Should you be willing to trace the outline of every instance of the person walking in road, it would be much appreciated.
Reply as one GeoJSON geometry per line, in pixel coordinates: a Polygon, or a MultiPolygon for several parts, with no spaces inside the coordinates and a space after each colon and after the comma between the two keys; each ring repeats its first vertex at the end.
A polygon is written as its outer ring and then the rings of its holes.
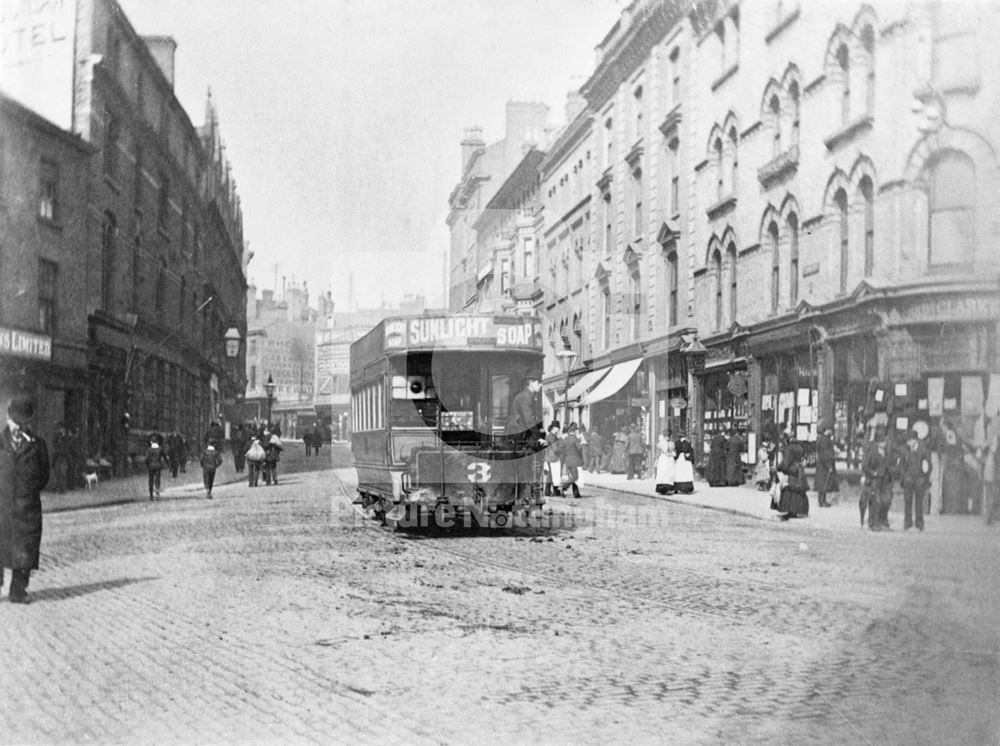
{"type": "Polygon", "coordinates": [[[166,457],[158,437],[155,434],[150,440],[145,457],[145,463],[147,470],[148,480],[149,500],[152,501],[158,500],[160,496],[161,480],[162,471],[166,463],[166,457]]]}
{"type": "Polygon", "coordinates": [[[251,437],[249,446],[246,452],[246,460],[248,475],[248,486],[252,488],[258,486],[261,470],[265,461],[266,453],[258,437],[251,437]]]}
{"type": "Polygon", "coordinates": [[[562,475],[560,483],[564,496],[570,487],[574,498],[581,498],[577,482],[579,478],[579,468],[583,463],[583,455],[578,433],[578,427],[576,423],[570,423],[565,436],[558,442],[557,447],[562,463],[562,475]]]}
{"type": "Polygon", "coordinates": [[[657,444],[658,456],[655,469],[655,493],[663,495],[668,495],[674,493],[676,450],[668,432],[664,430],[659,436],[657,444]]]}
{"type": "Polygon", "coordinates": [[[214,483],[216,471],[222,463],[221,455],[217,450],[214,442],[209,442],[206,446],[201,456],[200,461],[203,477],[203,482],[206,489],[206,496],[208,500],[213,498],[212,491],[214,483]]]}
{"type": "Polygon", "coordinates": [[[814,481],[814,485],[818,495],[818,507],[831,507],[827,499],[827,492],[839,492],[838,478],[836,473],[835,452],[832,436],[834,430],[828,425],[824,425],[821,429],[816,445],[816,465],[814,481]]]}
{"type": "Polygon", "coordinates": [[[35,413],[35,402],[30,396],[21,395],[12,399],[8,407],[6,428],[0,434],[0,586],[7,568],[11,568],[12,574],[9,599],[11,603],[24,604],[31,602],[27,591],[31,570],[38,568],[42,525],[41,491],[49,481],[50,463],[46,443],[29,428],[35,413]]]}
{"type": "Polygon", "coordinates": [[[548,431],[545,437],[546,445],[544,453],[545,471],[545,483],[543,492],[545,496],[561,495],[560,487],[561,479],[561,463],[558,445],[560,438],[560,424],[556,421],[552,421],[549,426],[548,431]]]}
{"type": "Polygon", "coordinates": [[[873,531],[889,529],[888,512],[892,499],[892,456],[887,447],[886,436],[883,431],[876,431],[874,441],[868,444],[862,461],[863,501],[867,494],[869,528],[873,531]]]}
{"type": "Polygon", "coordinates": [[[70,437],[64,422],[59,422],[53,440],[51,468],[55,492],[64,493],[67,489],[69,469],[70,437]]]}
{"type": "Polygon", "coordinates": [[[903,452],[900,466],[904,503],[904,530],[909,530],[914,524],[919,531],[924,531],[924,504],[930,483],[931,465],[930,454],[926,445],[920,440],[916,431],[912,430],[908,433],[907,450],[903,452]]]}
{"type": "Polygon", "coordinates": [[[247,447],[246,440],[246,436],[242,423],[233,430],[230,442],[230,447],[233,458],[234,468],[237,473],[241,473],[244,469],[245,465],[245,452],[247,447]]]}
{"type": "Polygon", "coordinates": [[[637,425],[633,423],[630,427],[627,437],[626,448],[626,452],[628,460],[628,472],[627,479],[642,478],[642,461],[645,454],[645,443],[641,433],[637,425]]]}
{"type": "Polygon", "coordinates": [[[278,485],[278,465],[283,447],[281,439],[277,433],[271,433],[265,447],[265,482],[269,485],[271,484],[278,485]]]}

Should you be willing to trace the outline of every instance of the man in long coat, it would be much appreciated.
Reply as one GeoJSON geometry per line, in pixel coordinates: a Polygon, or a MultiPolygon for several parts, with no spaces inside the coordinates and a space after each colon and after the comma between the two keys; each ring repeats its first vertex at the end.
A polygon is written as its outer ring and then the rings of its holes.
{"type": "Polygon", "coordinates": [[[28,424],[34,416],[34,403],[31,398],[20,396],[12,400],[8,408],[6,428],[0,433],[0,568],[13,568],[9,599],[13,603],[29,603],[27,588],[31,570],[38,567],[42,528],[41,491],[47,484],[51,470],[46,443],[29,429],[28,424]]]}
{"type": "Polygon", "coordinates": [[[576,423],[570,423],[567,428],[566,435],[557,443],[556,448],[561,457],[563,470],[561,482],[562,494],[566,494],[567,487],[571,488],[574,498],[581,498],[577,482],[579,477],[579,469],[583,464],[583,454],[578,435],[578,427],[576,423]]]}

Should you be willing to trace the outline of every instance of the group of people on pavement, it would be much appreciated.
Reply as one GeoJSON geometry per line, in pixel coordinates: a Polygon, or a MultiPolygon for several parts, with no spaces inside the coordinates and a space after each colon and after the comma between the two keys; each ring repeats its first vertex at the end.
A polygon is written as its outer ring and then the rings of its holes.
{"type": "Polygon", "coordinates": [[[655,472],[655,490],[657,494],[665,495],[676,494],[692,494],[694,490],[693,448],[686,434],[682,434],[675,440],[668,431],[664,430],[658,438],[657,446],[658,454],[655,472]]]}
{"type": "Polygon", "coordinates": [[[731,429],[726,431],[720,431],[711,439],[709,456],[705,470],[705,478],[710,486],[737,486],[744,484],[743,465],[742,456],[746,449],[747,443],[746,439],[738,429],[731,429]]]}

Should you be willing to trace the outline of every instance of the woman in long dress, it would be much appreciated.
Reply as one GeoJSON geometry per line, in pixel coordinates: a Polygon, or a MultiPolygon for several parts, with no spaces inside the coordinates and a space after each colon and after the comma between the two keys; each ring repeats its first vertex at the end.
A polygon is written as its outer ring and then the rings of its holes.
{"type": "Polygon", "coordinates": [[[676,454],[674,468],[674,485],[676,493],[685,494],[690,494],[694,492],[693,481],[693,448],[687,437],[682,435],[675,445],[676,454]]]}
{"type": "Polygon", "coordinates": [[[807,494],[808,482],[802,462],[803,451],[801,445],[793,443],[786,448],[784,460],[777,470],[787,475],[788,483],[782,488],[778,508],[783,514],[780,519],[785,520],[795,517],[808,515],[809,505],[807,494]]]}
{"type": "Polygon", "coordinates": [[[763,491],[767,491],[771,485],[771,472],[772,468],[771,459],[771,453],[772,445],[769,441],[765,440],[762,444],[757,453],[757,460],[753,476],[753,480],[758,490],[763,491]]]}
{"type": "Polygon", "coordinates": [[[620,428],[615,433],[613,443],[612,455],[610,469],[611,473],[616,474],[626,473],[627,465],[626,449],[627,447],[627,436],[624,428],[620,428]]]}
{"type": "Polygon", "coordinates": [[[657,494],[665,495],[672,494],[674,490],[676,450],[674,444],[671,440],[668,433],[665,431],[659,436],[657,445],[659,453],[656,464],[655,482],[656,482],[655,490],[657,494]]]}

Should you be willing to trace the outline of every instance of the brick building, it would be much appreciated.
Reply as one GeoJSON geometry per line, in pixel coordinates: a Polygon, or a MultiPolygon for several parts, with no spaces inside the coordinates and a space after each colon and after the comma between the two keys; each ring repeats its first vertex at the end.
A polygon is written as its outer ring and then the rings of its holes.
{"type": "Polygon", "coordinates": [[[95,148],[13,100],[0,93],[0,410],[5,418],[10,396],[24,390],[36,394],[40,406],[35,425],[42,437],[51,442],[59,421],[76,430],[84,421],[88,364],[86,317],[81,279],[86,274],[87,254],[79,250],[86,240],[88,162],[95,148]]]}
{"type": "Polygon", "coordinates": [[[33,3],[5,19],[5,39],[33,39],[31,44],[9,43],[0,57],[0,89],[94,149],[83,183],[58,183],[62,204],[86,202],[79,244],[87,258],[81,271],[61,276],[73,287],[74,301],[58,311],[71,315],[82,313],[86,326],[87,383],[81,400],[74,399],[66,416],[79,426],[86,455],[104,457],[122,471],[126,455],[138,455],[150,430],[177,430],[196,442],[212,419],[232,417],[232,405],[245,386],[242,344],[238,363],[226,359],[225,332],[246,336],[242,218],[239,200],[219,132],[217,115],[209,97],[203,126],[195,127],[173,93],[174,41],[167,37],[140,37],[114,0],[79,0],[74,3],[33,3]]]}

